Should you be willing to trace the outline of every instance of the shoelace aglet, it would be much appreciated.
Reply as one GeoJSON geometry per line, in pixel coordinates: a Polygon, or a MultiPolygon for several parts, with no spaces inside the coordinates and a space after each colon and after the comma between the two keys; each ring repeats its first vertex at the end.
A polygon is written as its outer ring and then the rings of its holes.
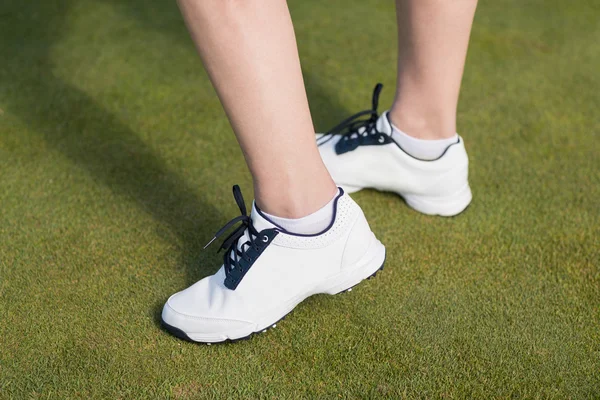
{"type": "Polygon", "coordinates": [[[218,237],[214,237],[202,248],[205,249],[213,243],[217,238],[218,237]]]}

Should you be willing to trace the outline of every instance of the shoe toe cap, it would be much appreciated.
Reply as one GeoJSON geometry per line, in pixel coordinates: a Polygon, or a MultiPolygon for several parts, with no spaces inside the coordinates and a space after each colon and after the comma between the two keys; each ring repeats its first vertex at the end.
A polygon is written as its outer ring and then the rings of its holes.
{"type": "Polygon", "coordinates": [[[193,286],[183,291],[175,294],[169,298],[163,308],[161,317],[163,322],[170,327],[183,332],[192,340],[199,341],[216,342],[245,336],[251,332],[256,324],[228,315],[226,307],[218,306],[220,302],[212,300],[207,296],[197,292],[193,286]]]}

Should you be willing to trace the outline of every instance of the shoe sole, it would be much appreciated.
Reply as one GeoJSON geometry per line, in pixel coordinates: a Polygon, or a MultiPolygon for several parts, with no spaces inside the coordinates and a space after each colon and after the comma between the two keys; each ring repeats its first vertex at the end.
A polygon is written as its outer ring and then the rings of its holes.
{"type": "Polygon", "coordinates": [[[252,332],[245,336],[231,339],[229,338],[217,341],[208,341],[193,339],[187,333],[180,329],[170,325],[161,319],[161,325],[166,331],[179,338],[194,343],[210,345],[214,344],[233,343],[250,339],[254,335],[267,332],[270,329],[274,329],[278,323],[287,317],[300,303],[313,295],[320,294],[328,294],[333,295],[350,292],[358,285],[365,280],[369,280],[375,277],[379,271],[383,270],[385,263],[385,249],[381,243],[377,240],[378,245],[383,249],[383,260],[377,269],[366,277],[362,278],[357,281],[351,277],[342,282],[322,290],[316,289],[315,292],[307,296],[298,302],[292,302],[293,306],[279,318],[274,322],[269,323],[263,328],[252,332]]]}
{"type": "MultiPolygon", "coordinates": [[[[472,193],[468,184],[452,195],[441,197],[431,197],[415,195],[404,195],[398,192],[394,192],[403,198],[408,206],[422,214],[449,217],[455,216],[461,213],[468,207],[472,200],[472,193]]],[[[350,193],[354,193],[366,188],[341,185],[345,192],[350,193]]]]}

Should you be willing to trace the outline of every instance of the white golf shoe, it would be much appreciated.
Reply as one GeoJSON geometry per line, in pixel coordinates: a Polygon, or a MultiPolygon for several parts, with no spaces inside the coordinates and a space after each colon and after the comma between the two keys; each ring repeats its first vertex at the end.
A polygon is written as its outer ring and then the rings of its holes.
{"type": "Polygon", "coordinates": [[[349,290],[363,280],[375,275],[383,266],[385,258],[385,248],[372,232],[361,209],[342,189],[334,202],[334,216],[329,227],[322,232],[314,235],[300,235],[289,233],[269,221],[254,204],[249,217],[238,185],[232,189],[241,214],[218,231],[213,241],[235,225],[239,224],[236,230],[226,238],[221,246],[225,251],[223,265],[216,274],[205,278],[169,298],[162,311],[163,327],[180,338],[209,344],[246,338],[273,326],[306,298],[317,293],[334,294],[349,290]]]}
{"type": "Polygon", "coordinates": [[[317,143],[324,162],[336,184],[349,193],[355,192],[365,188],[394,192],[403,197],[408,205],[419,212],[430,215],[453,216],[463,211],[471,203],[472,196],[468,181],[468,158],[462,138],[458,138],[457,142],[449,146],[439,158],[434,160],[420,160],[406,153],[392,138],[392,127],[386,110],[380,117],[377,112],[378,98],[382,85],[378,84],[374,89],[372,109],[357,113],[330,130],[329,133],[317,135],[317,143]],[[368,119],[360,118],[369,115],[368,119]]]}

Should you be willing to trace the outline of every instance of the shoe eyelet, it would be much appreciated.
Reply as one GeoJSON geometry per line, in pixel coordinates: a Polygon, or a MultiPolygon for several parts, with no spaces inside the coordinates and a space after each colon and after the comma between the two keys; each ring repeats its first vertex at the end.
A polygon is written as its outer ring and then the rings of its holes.
{"type": "Polygon", "coordinates": [[[262,238],[262,241],[265,243],[267,243],[269,240],[268,236],[266,235],[265,234],[262,238]]]}

